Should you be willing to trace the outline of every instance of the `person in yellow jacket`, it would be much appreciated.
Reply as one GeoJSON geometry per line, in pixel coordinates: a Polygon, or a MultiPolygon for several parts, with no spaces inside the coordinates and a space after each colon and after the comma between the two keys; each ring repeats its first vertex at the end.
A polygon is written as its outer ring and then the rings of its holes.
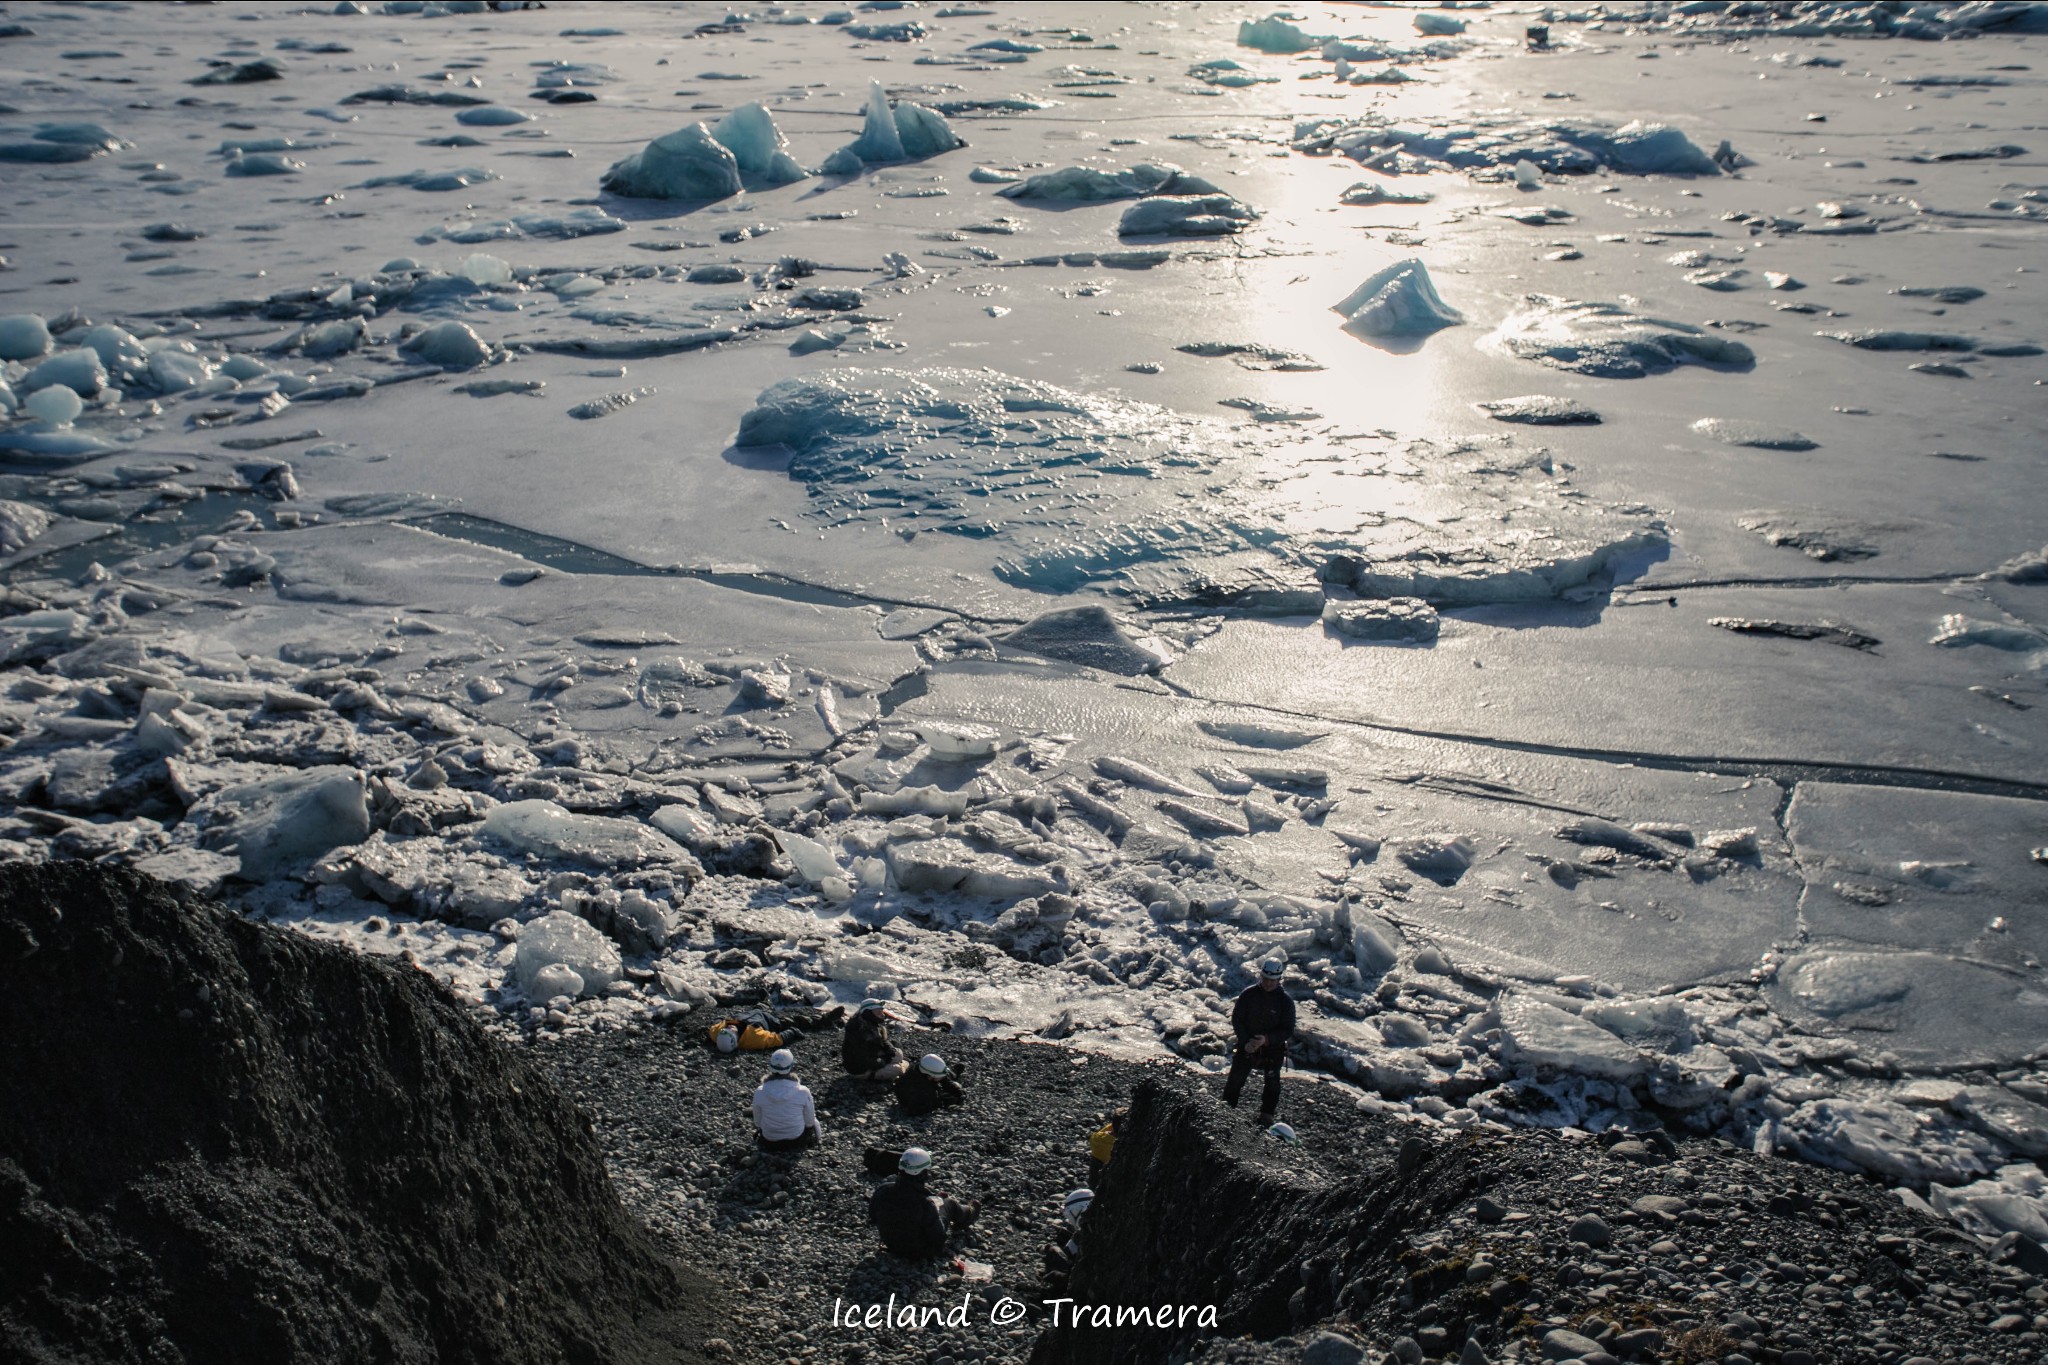
{"type": "Polygon", "coordinates": [[[1088,1140],[1091,1184],[1111,1159],[1120,1129],[1128,1111],[1120,1108],[1112,1113],[1102,1125],[1090,1133],[1088,1140]]]}
{"type": "Polygon", "coordinates": [[[837,1023],[845,1014],[842,1006],[829,1012],[806,1010],[775,1012],[760,1007],[720,1018],[707,1028],[707,1041],[716,1052],[729,1055],[741,1052],[773,1051],[793,1044],[803,1037],[802,1029],[837,1023]]]}

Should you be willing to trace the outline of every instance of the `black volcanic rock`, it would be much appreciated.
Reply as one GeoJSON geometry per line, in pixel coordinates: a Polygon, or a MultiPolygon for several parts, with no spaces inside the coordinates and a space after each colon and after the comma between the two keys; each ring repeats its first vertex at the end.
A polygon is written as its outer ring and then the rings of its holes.
{"type": "Polygon", "coordinates": [[[720,1296],[665,1260],[618,1203],[587,1121],[540,1070],[482,1029],[428,976],[248,921],[143,877],[75,863],[0,867],[0,1358],[39,1362],[591,1362],[697,1361],[720,1296]]]}

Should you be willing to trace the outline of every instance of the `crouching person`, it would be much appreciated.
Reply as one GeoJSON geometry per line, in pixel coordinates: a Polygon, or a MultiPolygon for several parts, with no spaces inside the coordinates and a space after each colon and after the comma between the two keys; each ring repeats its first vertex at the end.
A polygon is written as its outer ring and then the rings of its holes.
{"type": "Polygon", "coordinates": [[[908,1116],[920,1116],[932,1113],[941,1106],[964,1104],[965,1094],[962,1085],[953,1075],[944,1059],[936,1054],[925,1054],[914,1069],[906,1071],[895,1083],[895,1097],[903,1113],[908,1116]]]}
{"type": "Polygon", "coordinates": [[[769,1057],[770,1073],[755,1090],[752,1102],[752,1112],[759,1147],[768,1151],[796,1151],[816,1146],[821,1136],[812,1094],[795,1076],[795,1058],[787,1049],[778,1049],[769,1057]]]}
{"type": "Polygon", "coordinates": [[[915,1260],[931,1259],[944,1251],[950,1235],[971,1225],[977,1213],[977,1205],[933,1193],[928,1187],[928,1175],[933,1163],[929,1152],[915,1147],[906,1150],[898,1161],[898,1174],[874,1190],[869,1206],[869,1219],[877,1228],[885,1247],[897,1256],[915,1260]]]}
{"type": "Polygon", "coordinates": [[[883,1001],[868,998],[847,1022],[842,1044],[842,1064],[847,1074],[878,1081],[895,1081],[909,1069],[903,1052],[894,1045],[888,1026],[889,1017],[883,1001]]]}

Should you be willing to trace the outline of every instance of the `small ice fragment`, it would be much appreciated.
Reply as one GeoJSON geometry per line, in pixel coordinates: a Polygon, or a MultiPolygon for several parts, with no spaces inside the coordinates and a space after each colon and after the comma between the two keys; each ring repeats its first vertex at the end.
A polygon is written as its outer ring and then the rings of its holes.
{"type": "Polygon", "coordinates": [[[80,416],[83,410],[83,401],[75,391],[63,385],[52,385],[30,393],[22,402],[23,409],[29,416],[55,427],[67,427],[80,416]]]}
{"type": "Polygon", "coordinates": [[[743,192],[738,162],[733,152],[715,138],[701,121],[662,136],[610,167],[600,179],[601,188],[626,197],[690,201],[706,201],[726,198],[743,192]]]}
{"type": "Polygon", "coordinates": [[[1350,294],[1333,306],[1333,310],[1346,318],[1343,329],[1361,337],[1422,337],[1442,328],[1463,323],[1463,315],[1447,306],[1438,294],[1422,260],[1409,258],[1377,271],[1350,294]]]}
{"type": "Polygon", "coordinates": [[[97,352],[81,347],[55,352],[29,370],[16,386],[19,391],[30,393],[52,385],[60,385],[83,397],[92,397],[107,384],[108,376],[105,366],[97,352]]]}
{"type": "Polygon", "coordinates": [[[1277,54],[1293,54],[1320,47],[1329,40],[1329,35],[1317,36],[1308,34],[1277,13],[1256,21],[1241,21],[1237,33],[1237,45],[1277,54]]]}
{"type": "Polygon", "coordinates": [[[1001,644],[1030,653],[1128,676],[1156,672],[1172,659],[1165,649],[1149,638],[1141,639],[1131,636],[1105,606],[1089,605],[1045,612],[997,639],[1001,644]]]}
{"type": "Polygon", "coordinates": [[[1636,174],[1691,175],[1720,175],[1724,168],[1679,130],[1664,124],[1636,120],[1622,127],[1605,140],[1607,157],[1617,169],[1636,174]]]}
{"type": "Polygon", "coordinates": [[[42,535],[50,526],[52,519],[48,512],[31,504],[14,501],[0,500],[0,554],[14,555],[42,535]]]}
{"type": "Polygon", "coordinates": [[[1198,727],[1210,734],[1226,741],[1251,747],[1284,749],[1304,746],[1325,737],[1328,732],[1299,730],[1252,721],[1202,718],[1197,721],[1198,727]]]}
{"type": "Polygon", "coordinates": [[[371,826],[363,775],[353,768],[317,766],[226,787],[202,803],[217,820],[206,836],[211,847],[238,855],[242,877],[259,881],[278,874],[291,864],[311,859],[337,847],[358,843],[368,837],[371,826]]]}
{"type": "Polygon", "coordinates": [[[1517,161],[1513,166],[1514,177],[1518,188],[1525,190],[1535,190],[1541,187],[1541,175],[1537,166],[1525,158],[1517,161]]]}
{"type": "Polygon", "coordinates": [[[1340,203],[1349,206],[1376,206],[1388,204],[1415,205],[1430,202],[1435,197],[1432,192],[1395,190],[1382,182],[1360,182],[1349,187],[1340,194],[1340,203]]]}
{"type": "Polygon", "coordinates": [[[513,276],[510,264],[501,258],[485,253],[476,253],[467,257],[459,264],[455,273],[460,277],[483,286],[499,286],[511,284],[513,276]]]}
{"type": "Polygon", "coordinates": [[[732,111],[711,130],[711,136],[732,152],[739,171],[770,185],[786,185],[805,178],[808,174],[790,154],[786,138],[767,109],[757,102],[742,105],[732,111]]]}
{"type": "Polygon", "coordinates": [[[1444,886],[1457,882],[1471,866],[1476,854],[1472,841],[1464,836],[1441,836],[1429,835],[1392,840],[1389,845],[1400,862],[1411,870],[1444,886]]]}
{"type": "Polygon", "coordinates": [[[574,999],[584,994],[585,982],[583,977],[564,963],[550,962],[533,975],[531,999],[551,1001],[563,997],[574,999]]]}
{"type": "Polygon", "coordinates": [[[1164,794],[1181,797],[1200,798],[1201,793],[1141,763],[1117,756],[1103,756],[1094,760],[1094,766],[1103,776],[1164,794]]]}
{"type": "Polygon", "coordinates": [[[1602,420],[1597,411],[1585,405],[1564,398],[1547,395],[1527,395],[1506,399],[1478,402],[1475,406],[1488,413],[1495,421],[1535,425],[1560,425],[1597,424],[1602,420]]]}
{"type": "Polygon", "coordinates": [[[464,126],[487,127],[500,127],[532,122],[533,116],[522,111],[500,105],[481,105],[460,110],[456,115],[456,121],[464,126]]]}
{"type": "Polygon", "coordinates": [[[1467,24],[1464,20],[1448,15],[1425,11],[1414,14],[1413,23],[1417,33],[1426,36],[1454,36],[1464,33],[1467,24]]]}
{"type": "Polygon", "coordinates": [[[952,130],[946,119],[938,112],[910,102],[900,102],[895,106],[893,115],[903,152],[909,159],[923,159],[956,149],[967,145],[952,130]]]}
{"type": "Polygon", "coordinates": [[[1430,643],[1437,638],[1440,627],[1439,615],[1424,599],[1411,597],[1397,597],[1378,601],[1327,601],[1321,618],[1326,628],[1358,640],[1430,643]]]}
{"type": "Polygon", "coordinates": [[[837,860],[828,847],[817,840],[795,832],[777,830],[774,836],[800,877],[813,886],[819,885],[828,879],[840,876],[841,872],[837,860]]]}
{"type": "Polygon", "coordinates": [[[1248,822],[1237,812],[1211,810],[1182,801],[1169,798],[1159,801],[1158,809],[1198,836],[1246,836],[1251,832],[1248,822]]]}
{"type": "Polygon", "coordinates": [[[1691,424],[1691,429],[1697,433],[1730,445],[1781,451],[1805,451],[1818,448],[1819,443],[1790,428],[1777,428],[1744,421],[1718,418],[1702,418],[1691,424]]]}
{"type": "Polygon", "coordinates": [[[491,362],[491,348],[466,324],[452,319],[430,325],[402,344],[401,349],[411,352],[427,363],[454,369],[468,369],[480,367],[491,362]]]}
{"type": "Polygon", "coordinates": [[[1170,163],[1141,162],[1120,170],[1073,166],[1039,174],[997,192],[1002,196],[1016,200],[1062,203],[1095,203],[1153,196],[1185,196],[1222,193],[1215,185],[1170,163]]]}
{"type": "MultiPolygon", "coordinates": [[[[550,999],[560,990],[542,996],[544,972],[556,967],[579,979],[583,992],[600,994],[623,974],[619,950],[606,936],[581,917],[559,909],[523,925],[517,942],[514,970],[516,979],[529,998],[550,999]]],[[[558,973],[545,983],[559,986],[564,981],[558,973]]]]}
{"type": "Polygon", "coordinates": [[[1192,196],[1162,196],[1141,199],[1126,210],[1118,224],[1117,233],[1123,237],[1158,235],[1193,237],[1223,236],[1238,233],[1261,216],[1258,211],[1227,194],[1209,194],[1192,196]]]}
{"type": "Polygon", "coordinates": [[[1975,619],[1956,613],[1943,616],[1936,632],[1930,639],[1929,644],[1950,648],[1977,645],[2015,652],[2021,652],[2048,649],[2048,635],[2029,627],[2003,624],[1975,619]]]}
{"type": "Polygon", "coordinates": [[[1525,296],[1523,307],[1505,321],[1487,340],[1518,357],[1557,368],[1604,378],[1635,378],[1662,372],[1689,362],[1744,369],[1754,364],[1754,352],[1743,343],[1690,325],[1636,314],[1619,304],[1576,300],[1539,294],[1525,296]]]}
{"type": "Polygon", "coordinates": [[[520,849],[545,858],[572,861],[602,868],[629,868],[651,863],[690,863],[689,855],[669,838],[637,820],[573,813],[547,800],[529,799],[495,806],[484,819],[483,832],[520,849]]]}
{"type": "Polygon", "coordinates": [[[305,163],[273,153],[258,153],[233,156],[224,167],[225,175],[236,177],[259,177],[297,174],[305,168],[305,163]]]}
{"type": "Polygon", "coordinates": [[[1001,738],[998,732],[988,727],[968,724],[927,722],[915,728],[934,758],[947,761],[980,761],[993,757],[1000,746],[1001,738]]]}
{"type": "Polygon", "coordinates": [[[948,792],[934,784],[889,793],[864,791],[858,794],[857,807],[864,814],[888,815],[921,814],[958,817],[966,813],[971,794],[967,791],[948,792]]]}
{"type": "MultiPolygon", "coordinates": [[[[150,355],[150,381],[160,393],[183,393],[188,389],[197,389],[212,379],[216,372],[212,364],[196,350],[185,350],[180,346],[165,346],[150,355]]],[[[229,379],[255,379],[250,375],[229,375],[229,379]]],[[[353,325],[362,328],[362,321],[357,318],[353,325]]],[[[332,327],[343,323],[321,323],[332,327]]]]}
{"type": "Polygon", "coordinates": [[[1840,341],[1860,349],[1884,351],[1948,351],[1965,352],[1977,350],[1979,346],[1978,338],[1964,335],[1889,329],[1866,329],[1858,331],[1821,331],[1815,335],[1840,341]]]}
{"type": "Polygon", "coordinates": [[[44,355],[50,350],[52,343],[51,335],[43,318],[32,313],[0,317],[0,361],[13,361],[33,359],[44,355]]]}

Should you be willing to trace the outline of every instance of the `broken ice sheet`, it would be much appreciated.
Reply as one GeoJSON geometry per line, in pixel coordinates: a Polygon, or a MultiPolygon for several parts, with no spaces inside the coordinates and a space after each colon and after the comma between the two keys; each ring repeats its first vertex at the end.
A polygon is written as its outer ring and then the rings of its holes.
{"type": "Polygon", "coordinates": [[[1646,507],[1600,503],[1574,490],[1543,453],[1490,444],[1444,447],[1412,442],[1404,456],[1366,462],[1355,478],[1333,479],[1300,464],[1288,507],[1273,496],[1286,459],[1305,460],[1320,449],[1312,437],[1287,445],[1266,426],[1255,439],[1146,405],[1108,401],[994,372],[939,369],[910,373],[841,369],[774,385],[740,421],[739,444],[788,446],[790,475],[808,486],[817,517],[834,527],[885,524],[921,535],[938,532],[984,550],[990,570],[1005,583],[1043,593],[1099,587],[1153,602],[1232,600],[1270,610],[1319,611],[1318,575],[1373,597],[1405,595],[1464,602],[1552,598],[1665,543],[1663,523],[1646,507]],[[1234,501],[1216,497],[1225,487],[1243,490],[1234,501]]]}
{"type": "MultiPolygon", "coordinates": [[[[1815,936],[1827,940],[1886,945],[1971,956],[2027,971],[2026,963],[2048,960],[2048,915],[2008,914],[2005,929],[1992,931],[1989,922],[2001,912],[2044,903],[2043,873],[2028,851],[2042,840],[2042,813],[2038,802],[2003,797],[1833,783],[1801,783],[1788,810],[1787,823],[1809,885],[1803,908],[1815,936]]],[[[2048,979],[2032,969],[2039,989],[2048,992],[2048,979]]]]}

